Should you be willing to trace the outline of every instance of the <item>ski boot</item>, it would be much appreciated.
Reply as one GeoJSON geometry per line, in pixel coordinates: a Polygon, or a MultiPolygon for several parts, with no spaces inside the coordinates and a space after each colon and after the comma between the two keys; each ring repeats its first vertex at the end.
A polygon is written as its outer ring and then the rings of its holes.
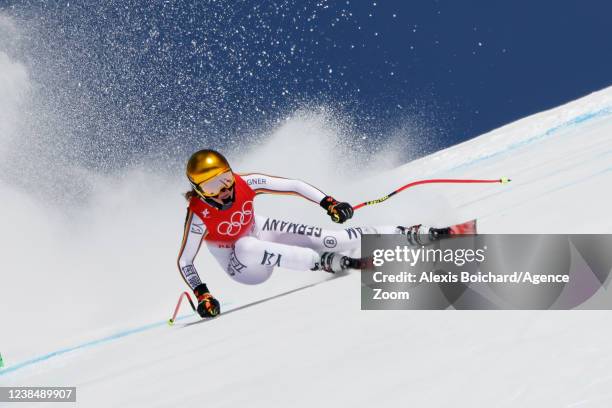
{"type": "Polygon", "coordinates": [[[398,226],[397,227],[401,234],[406,235],[408,242],[414,246],[427,245],[441,239],[451,238],[464,235],[477,235],[476,220],[471,220],[467,222],[443,228],[426,227],[420,224],[409,227],[398,226]]]}
{"type": "Polygon", "coordinates": [[[324,252],[321,256],[320,262],[312,270],[322,270],[331,273],[339,273],[347,270],[348,269],[362,269],[367,267],[367,259],[363,259],[353,258],[332,252],[324,252]]]}

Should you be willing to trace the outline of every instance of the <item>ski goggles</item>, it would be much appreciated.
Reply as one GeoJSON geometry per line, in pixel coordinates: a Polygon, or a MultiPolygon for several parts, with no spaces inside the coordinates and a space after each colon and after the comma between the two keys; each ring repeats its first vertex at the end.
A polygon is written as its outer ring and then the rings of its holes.
{"type": "Polygon", "coordinates": [[[235,183],[234,177],[231,171],[226,172],[222,173],[207,181],[203,182],[198,185],[192,184],[195,189],[202,195],[205,197],[215,197],[225,190],[229,190],[233,188],[235,183]]]}

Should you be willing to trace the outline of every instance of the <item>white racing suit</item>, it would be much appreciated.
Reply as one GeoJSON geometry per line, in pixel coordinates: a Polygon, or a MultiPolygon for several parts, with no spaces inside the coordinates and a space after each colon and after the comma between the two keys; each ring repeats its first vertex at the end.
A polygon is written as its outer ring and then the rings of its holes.
{"type": "MultiPolygon", "coordinates": [[[[302,270],[314,269],[318,267],[322,252],[356,253],[360,250],[361,235],[367,233],[389,234],[399,232],[395,226],[371,227],[356,227],[337,230],[330,230],[308,225],[259,216],[255,216],[255,222],[250,232],[232,243],[206,242],[208,249],[231,278],[245,284],[258,284],[267,280],[271,275],[274,267],[302,270]]],[[[178,266],[184,279],[192,289],[203,283],[193,263],[206,233],[206,227],[201,219],[196,213],[189,211],[186,220],[183,241],[178,260],[178,266]]],[[[296,194],[318,203],[326,196],[310,185],[298,180],[285,179],[259,174],[249,174],[241,176],[256,193],[267,193],[296,194]]]]}

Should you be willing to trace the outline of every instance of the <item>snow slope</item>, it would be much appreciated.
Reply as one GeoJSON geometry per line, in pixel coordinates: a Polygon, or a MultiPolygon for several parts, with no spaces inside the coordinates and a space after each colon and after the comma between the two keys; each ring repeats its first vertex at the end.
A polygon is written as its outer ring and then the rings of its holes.
{"type": "MultiPolygon", "coordinates": [[[[184,326],[190,316],[171,329],[163,324],[163,316],[140,316],[138,321],[119,318],[115,326],[101,324],[112,320],[113,314],[100,311],[100,330],[89,329],[21,353],[0,374],[0,385],[61,385],[78,387],[78,406],[91,407],[136,406],[161,407],[185,404],[222,407],[319,406],[393,406],[608,407],[612,404],[612,389],[609,311],[532,312],[528,311],[435,312],[429,311],[361,311],[359,274],[331,279],[324,274],[277,270],[270,281],[254,289],[227,283],[220,274],[210,274],[211,287],[217,288],[226,311],[258,299],[267,300],[207,322],[184,326]],[[284,296],[274,296],[303,285],[321,282],[284,296]],[[58,349],[59,355],[47,355],[58,349]]],[[[409,190],[383,204],[360,210],[351,225],[378,223],[446,223],[477,217],[482,232],[540,233],[549,232],[612,233],[612,217],[608,216],[612,181],[612,87],[563,106],[524,119],[474,139],[381,174],[354,178],[352,185],[326,185],[352,201],[375,198],[404,182],[429,177],[512,177],[510,185],[424,186],[409,190]]],[[[171,294],[154,303],[169,312],[181,286],[173,283],[171,294]]],[[[257,208],[262,213],[284,210],[267,196],[257,208]]],[[[295,201],[308,221],[321,220],[320,213],[295,201]]],[[[262,151],[286,139],[287,128],[279,132],[262,151]]],[[[254,167],[247,157],[241,165],[254,167]]],[[[18,351],[15,340],[6,344],[18,351]]],[[[165,205],[178,203],[163,199],[165,205]]]]}

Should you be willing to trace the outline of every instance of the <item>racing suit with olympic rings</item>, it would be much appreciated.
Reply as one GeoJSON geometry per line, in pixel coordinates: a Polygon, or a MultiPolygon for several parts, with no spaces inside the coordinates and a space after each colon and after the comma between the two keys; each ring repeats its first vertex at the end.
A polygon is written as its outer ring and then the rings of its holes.
{"type": "Polygon", "coordinates": [[[199,200],[190,204],[185,224],[183,239],[178,260],[178,267],[186,283],[193,289],[202,283],[194,264],[194,260],[204,240],[209,250],[229,276],[239,282],[246,284],[257,284],[268,280],[275,266],[298,270],[314,269],[320,261],[320,253],[325,252],[349,253],[360,249],[361,234],[370,233],[388,234],[399,232],[396,226],[368,227],[356,227],[338,230],[330,230],[303,224],[254,215],[252,196],[257,194],[270,193],[299,195],[318,204],[326,195],[314,187],[302,181],[259,174],[236,175],[236,198],[232,207],[219,213],[196,196],[190,200],[199,200]],[[220,221],[211,224],[211,218],[215,218],[215,214],[219,214],[220,221]]]}

